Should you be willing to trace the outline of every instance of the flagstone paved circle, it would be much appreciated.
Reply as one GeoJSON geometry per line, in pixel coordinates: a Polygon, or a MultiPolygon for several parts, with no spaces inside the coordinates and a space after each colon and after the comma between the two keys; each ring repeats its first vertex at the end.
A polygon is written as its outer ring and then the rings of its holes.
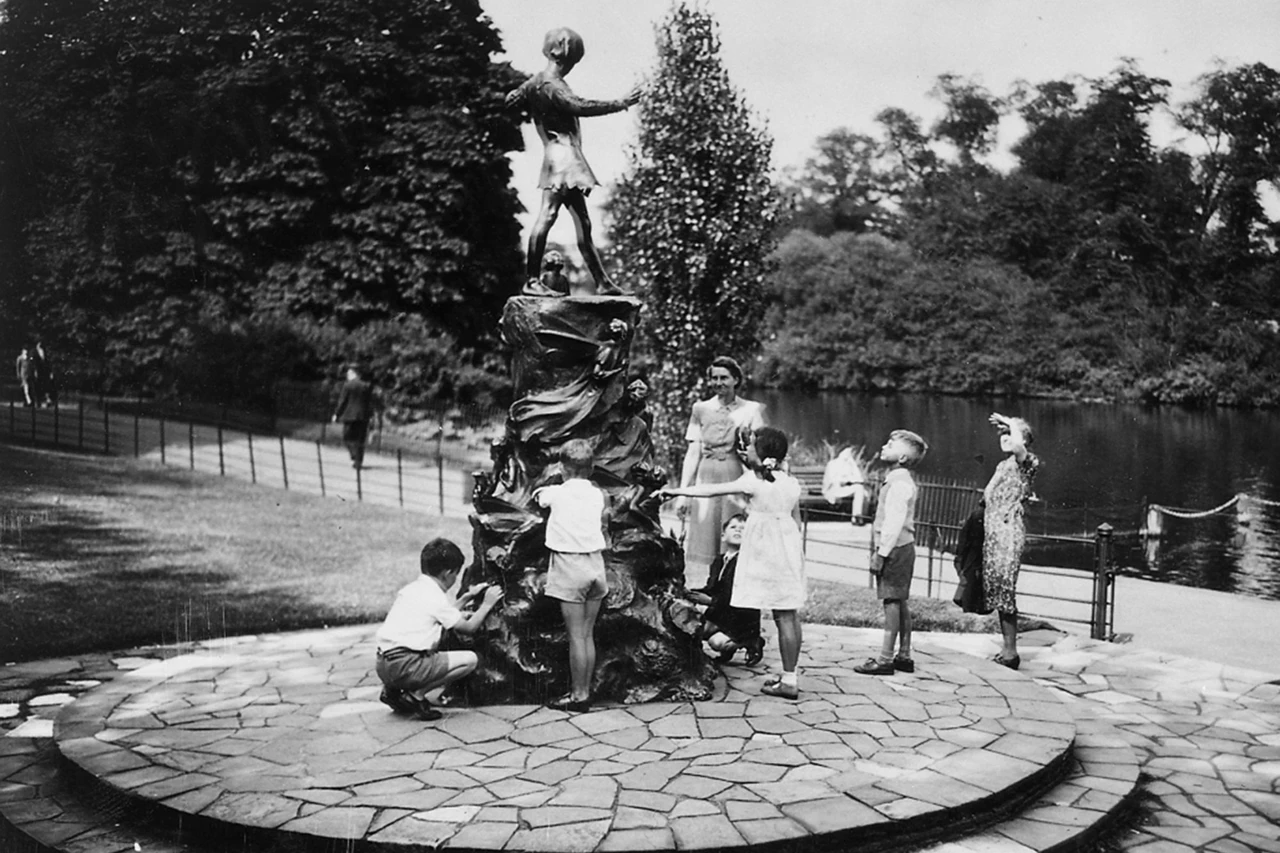
{"type": "Polygon", "coordinates": [[[486,850],[662,849],[742,846],[835,834],[845,837],[943,820],[1048,779],[1068,762],[1076,725],[1064,703],[1023,675],[955,651],[917,649],[917,673],[873,678],[852,672],[869,651],[862,634],[841,628],[807,628],[801,701],[792,703],[758,694],[766,668],[727,667],[713,701],[602,706],[579,716],[529,705],[446,708],[444,720],[428,724],[394,714],[377,700],[380,686],[373,670],[375,625],[209,642],[196,651],[130,671],[64,707],[57,720],[56,740],[63,755],[114,789],[188,815],[255,828],[398,845],[439,845],[486,850]]]}

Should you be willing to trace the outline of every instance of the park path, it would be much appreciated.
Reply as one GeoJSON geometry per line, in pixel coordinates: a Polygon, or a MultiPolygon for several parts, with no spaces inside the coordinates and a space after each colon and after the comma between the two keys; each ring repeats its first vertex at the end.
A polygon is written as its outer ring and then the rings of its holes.
{"type": "Polygon", "coordinates": [[[0,434],[20,441],[140,459],[202,473],[231,477],[261,485],[355,502],[364,502],[453,518],[467,518],[472,478],[464,463],[454,463],[441,456],[367,452],[363,469],[355,471],[345,448],[339,442],[298,439],[275,434],[147,417],[86,403],[47,408],[10,407],[0,420],[0,434]]]}

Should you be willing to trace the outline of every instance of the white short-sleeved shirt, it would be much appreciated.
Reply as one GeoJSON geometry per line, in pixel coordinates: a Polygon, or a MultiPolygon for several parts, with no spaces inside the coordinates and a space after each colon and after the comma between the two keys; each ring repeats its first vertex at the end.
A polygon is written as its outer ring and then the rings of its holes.
{"type": "Polygon", "coordinates": [[[546,545],[549,550],[565,553],[586,553],[605,550],[606,544],[603,531],[604,493],[586,479],[572,478],[559,485],[547,486],[537,490],[535,497],[539,505],[550,508],[546,531],[546,545]]]}
{"type": "Polygon", "coordinates": [[[450,629],[463,619],[452,598],[431,576],[423,575],[400,590],[376,636],[378,649],[384,651],[399,647],[422,651],[433,651],[438,648],[444,630],[450,629]]]}

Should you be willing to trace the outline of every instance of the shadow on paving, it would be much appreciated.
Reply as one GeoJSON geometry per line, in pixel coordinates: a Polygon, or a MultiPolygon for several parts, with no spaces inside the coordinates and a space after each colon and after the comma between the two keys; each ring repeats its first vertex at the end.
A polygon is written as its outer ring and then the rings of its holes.
{"type": "MultiPolygon", "coordinates": [[[[263,567],[246,567],[234,523],[210,527],[202,509],[214,501],[208,486],[182,471],[137,466],[118,460],[0,445],[0,661],[23,661],[77,653],[327,625],[366,619],[366,615],[330,607],[310,596],[306,574],[285,572],[269,576],[263,567]],[[146,520],[163,514],[164,522],[149,530],[146,520]]],[[[253,494],[246,487],[245,512],[253,513],[253,494]]]]}

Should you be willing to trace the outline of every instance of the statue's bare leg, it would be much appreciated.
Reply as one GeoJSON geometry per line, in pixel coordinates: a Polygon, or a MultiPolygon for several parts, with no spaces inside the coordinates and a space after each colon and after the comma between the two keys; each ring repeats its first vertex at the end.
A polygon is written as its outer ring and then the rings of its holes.
{"type": "Polygon", "coordinates": [[[577,234],[579,251],[596,285],[596,293],[602,295],[610,295],[624,293],[609,278],[605,272],[602,261],[592,239],[591,224],[585,196],[579,190],[569,190],[563,200],[571,213],[577,234]]]}
{"type": "Polygon", "coordinates": [[[549,188],[543,190],[540,208],[529,237],[526,261],[526,274],[528,280],[538,279],[549,233],[557,218],[560,206],[563,202],[558,191],[549,188]]]}

